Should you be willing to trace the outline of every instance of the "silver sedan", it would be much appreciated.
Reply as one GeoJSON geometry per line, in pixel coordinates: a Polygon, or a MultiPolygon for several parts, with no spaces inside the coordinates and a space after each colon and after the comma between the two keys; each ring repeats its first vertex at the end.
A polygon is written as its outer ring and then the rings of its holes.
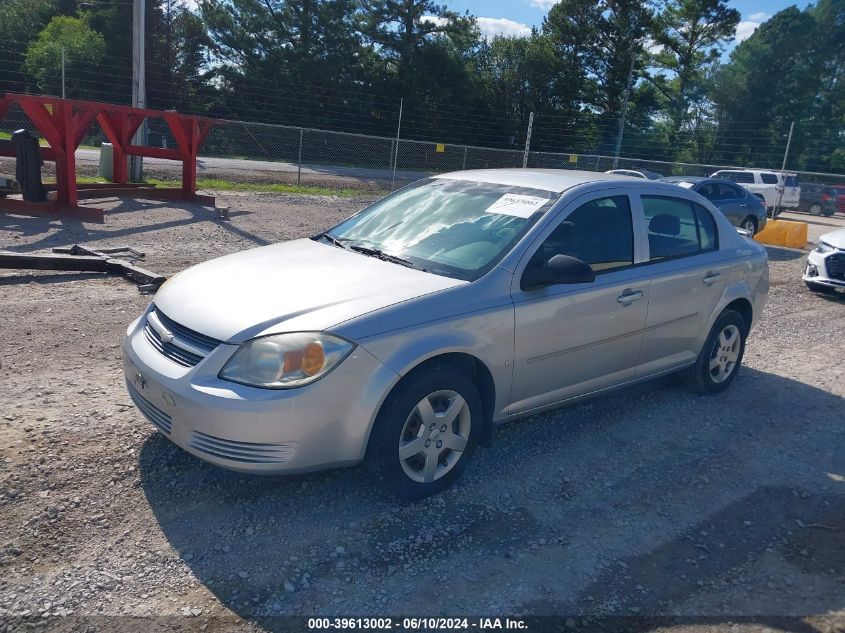
{"type": "Polygon", "coordinates": [[[145,313],[129,326],[123,345],[126,385],[137,407],[159,431],[191,454],[223,467],[251,473],[291,473],[368,462],[382,482],[404,498],[420,498],[442,490],[458,478],[479,443],[487,443],[497,424],[674,371],[696,392],[716,394],[733,382],[741,363],[747,335],[762,311],[769,287],[766,250],[740,234],[704,197],[674,185],[589,172],[516,169],[459,172],[419,181],[384,198],[320,235],[225,256],[185,270],[164,284],[145,313]]]}

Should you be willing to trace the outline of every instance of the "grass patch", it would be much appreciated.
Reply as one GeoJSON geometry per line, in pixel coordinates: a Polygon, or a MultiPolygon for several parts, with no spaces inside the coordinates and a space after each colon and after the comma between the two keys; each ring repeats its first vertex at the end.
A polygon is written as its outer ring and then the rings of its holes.
{"type": "MultiPolygon", "coordinates": [[[[266,192],[296,194],[323,195],[346,197],[355,197],[363,195],[385,195],[387,190],[366,190],[351,188],[337,188],[318,186],[312,186],[277,183],[246,183],[234,182],[223,179],[209,178],[199,178],[197,182],[197,190],[205,189],[227,191],[266,192]]],[[[181,187],[181,181],[150,178],[143,182],[160,187],[181,187]]],[[[76,181],[81,184],[103,182],[103,178],[79,176],[76,181]]]]}

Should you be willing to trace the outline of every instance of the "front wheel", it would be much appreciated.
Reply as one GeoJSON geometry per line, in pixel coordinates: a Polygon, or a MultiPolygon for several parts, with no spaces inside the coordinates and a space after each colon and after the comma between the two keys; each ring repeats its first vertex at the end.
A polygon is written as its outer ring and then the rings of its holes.
{"type": "Polygon", "coordinates": [[[817,203],[814,203],[810,205],[809,210],[810,214],[816,216],[822,215],[822,209],[821,205],[817,203]]]}
{"type": "Polygon", "coordinates": [[[750,326],[738,312],[729,309],[724,311],[715,322],[694,365],[683,371],[681,377],[684,383],[695,392],[702,394],[711,394],[720,392],[727,388],[735,378],[741,364],[744,353],[746,337],[750,326]]]}
{"type": "Polygon", "coordinates": [[[388,397],[377,416],[368,447],[368,462],[382,482],[398,496],[407,499],[420,499],[440,492],[450,486],[462,473],[479,439],[483,422],[483,408],[478,390],[467,374],[449,365],[423,367],[408,375],[388,397]]]}

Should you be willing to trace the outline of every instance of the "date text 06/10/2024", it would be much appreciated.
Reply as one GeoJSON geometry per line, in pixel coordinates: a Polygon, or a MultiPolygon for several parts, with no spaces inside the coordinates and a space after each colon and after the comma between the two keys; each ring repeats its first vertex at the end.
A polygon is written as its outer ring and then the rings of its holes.
{"type": "Polygon", "coordinates": [[[355,618],[308,618],[308,630],[396,630],[420,631],[441,630],[525,630],[529,627],[524,620],[511,618],[485,617],[478,618],[444,617],[408,617],[402,618],[380,617],[359,617],[355,618]]]}

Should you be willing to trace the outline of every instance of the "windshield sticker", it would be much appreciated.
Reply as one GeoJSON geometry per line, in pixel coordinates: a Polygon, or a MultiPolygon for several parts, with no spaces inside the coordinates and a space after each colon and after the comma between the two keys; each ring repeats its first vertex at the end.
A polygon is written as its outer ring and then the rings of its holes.
{"type": "Polygon", "coordinates": [[[500,198],[485,210],[488,213],[492,213],[512,216],[522,218],[528,218],[535,212],[549,202],[549,199],[512,193],[507,193],[500,198]]]}

